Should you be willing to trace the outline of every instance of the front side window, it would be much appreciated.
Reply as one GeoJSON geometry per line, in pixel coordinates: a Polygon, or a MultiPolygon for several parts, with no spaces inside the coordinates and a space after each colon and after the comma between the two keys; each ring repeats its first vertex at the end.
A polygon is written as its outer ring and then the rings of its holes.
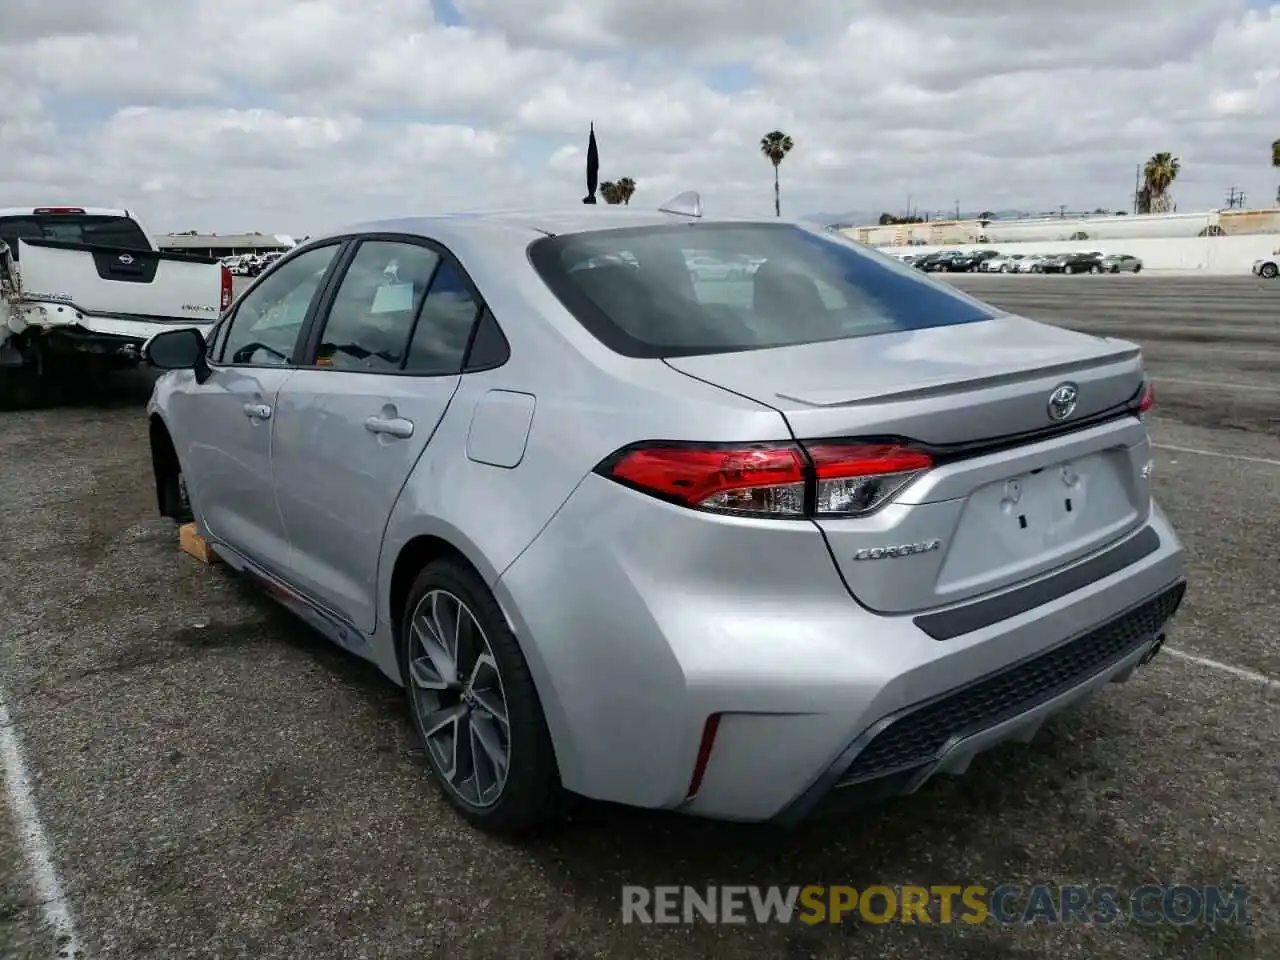
{"type": "Polygon", "coordinates": [[[223,363],[254,365],[292,365],[299,334],[315,297],[340,246],[334,243],[299,254],[267,276],[243,298],[233,318],[219,357],[223,363]]]}
{"type": "Polygon", "coordinates": [[[403,367],[415,320],[441,258],[435,251],[425,246],[395,241],[369,240],[363,242],[340,283],[326,321],[316,359],[317,365],[337,369],[369,371],[400,371],[403,367]]]}
{"type": "Polygon", "coordinates": [[[534,241],[528,253],[536,271],[576,319],[611,349],[632,357],[658,357],[719,353],[820,342],[988,320],[997,314],[992,308],[905,265],[871,254],[844,238],[787,224],[680,224],[567,234],[534,241]]]}

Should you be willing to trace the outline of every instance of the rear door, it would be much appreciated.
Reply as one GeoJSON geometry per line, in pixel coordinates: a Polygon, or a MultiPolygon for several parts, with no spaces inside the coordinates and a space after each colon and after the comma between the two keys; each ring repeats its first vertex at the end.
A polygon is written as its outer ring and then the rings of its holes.
{"type": "Polygon", "coordinates": [[[457,389],[467,343],[480,308],[480,299],[456,261],[446,251],[424,241],[398,236],[364,237],[326,307],[313,324],[303,365],[284,385],[277,402],[273,458],[276,493],[290,544],[291,580],[302,590],[359,629],[369,631],[375,627],[377,568],[384,530],[400,491],[433,435],[457,389]]]}

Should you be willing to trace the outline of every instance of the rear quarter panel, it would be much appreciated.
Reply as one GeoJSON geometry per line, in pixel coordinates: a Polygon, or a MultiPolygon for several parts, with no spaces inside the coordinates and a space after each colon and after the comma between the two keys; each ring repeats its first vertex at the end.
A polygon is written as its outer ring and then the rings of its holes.
{"type": "MultiPolygon", "coordinates": [[[[408,542],[418,536],[438,536],[462,552],[490,585],[518,558],[596,464],[625,444],[648,439],[727,441],[789,438],[789,433],[780,414],[758,403],[693,380],[658,361],[624,358],[606,349],[575,321],[538,279],[526,257],[529,235],[477,229],[470,245],[458,241],[448,245],[470,274],[508,339],[511,357],[497,369],[466,374],[436,433],[407,482],[389,518],[379,566],[380,620],[390,625],[399,614],[390,609],[390,584],[397,557],[408,542]],[[466,448],[477,408],[494,389],[533,396],[533,411],[523,452],[515,466],[498,466],[469,459],[466,448]]],[[[527,415],[514,405],[512,416],[527,415]]]]}

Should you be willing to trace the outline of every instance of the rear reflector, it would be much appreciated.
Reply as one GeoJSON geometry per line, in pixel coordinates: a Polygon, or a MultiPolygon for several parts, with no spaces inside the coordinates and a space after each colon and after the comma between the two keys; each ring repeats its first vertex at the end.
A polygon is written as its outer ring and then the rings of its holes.
{"type": "Polygon", "coordinates": [[[800,445],[789,443],[720,446],[666,443],[643,444],[623,449],[603,462],[596,471],[634,489],[680,505],[718,513],[780,519],[865,516],[885,504],[933,463],[927,454],[900,444],[826,440],[800,445]]]}
{"type": "Polygon", "coordinates": [[[85,214],[84,208],[66,207],[43,207],[41,208],[34,208],[33,213],[36,215],[62,215],[85,214]]]}
{"type": "Polygon", "coordinates": [[[696,796],[702,784],[714,746],[722,714],[717,713],[709,716],[705,723],[703,733],[701,738],[693,772],[686,795],[686,800],[691,800],[696,796]]]}

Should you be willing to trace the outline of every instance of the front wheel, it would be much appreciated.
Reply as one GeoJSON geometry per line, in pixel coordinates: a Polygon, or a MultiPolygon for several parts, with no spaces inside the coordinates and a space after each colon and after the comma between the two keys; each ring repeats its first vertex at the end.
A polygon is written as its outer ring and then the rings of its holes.
{"type": "Polygon", "coordinates": [[[1100,266],[1096,265],[1092,265],[1088,271],[1092,274],[1097,274],[1101,272],[1100,266]]]}
{"type": "Polygon", "coordinates": [[[447,800],[472,824],[492,833],[517,834],[550,824],[559,818],[563,796],[551,738],[529,668],[496,600],[479,576],[461,562],[446,558],[428,564],[413,583],[402,616],[400,641],[406,693],[414,726],[432,772],[447,800]]]}
{"type": "Polygon", "coordinates": [[[1260,272],[1261,276],[1267,279],[1275,279],[1280,273],[1280,268],[1278,268],[1276,264],[1270,263],[1266,263],[1261,267],[1260,272]]]}
{"type": "Polygon", "coordinates": [[[1142,264],[1138,264],[1133,267],[1133,273],[1138,274],[1142,269],[1142,264]]]}

